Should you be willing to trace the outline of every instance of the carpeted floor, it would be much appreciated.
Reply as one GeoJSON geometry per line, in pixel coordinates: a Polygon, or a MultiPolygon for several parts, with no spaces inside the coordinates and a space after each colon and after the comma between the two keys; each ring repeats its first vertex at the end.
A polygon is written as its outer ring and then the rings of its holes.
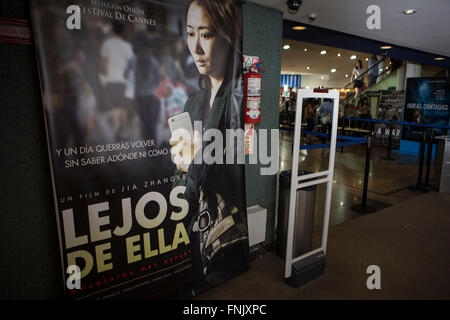
{"type": "Polygon", "coordinates": [[[312,281],[299,288],[293,288],[284,283],[284,261],[271,251],[251,262],[251,269],[239,276],[199,295],[196,299],[279,299],[283,300],[300,299],[450,299],[450,195],[442,195],[432,192],[384,209],[372,214],[354,219],[330,228],[328,241],[326,270],[323,276],[312,281]],[[367,290],[366,281],[369,276],[366,272],[368,265],[378,265],[381,269],[381,290],[367,290]]]}

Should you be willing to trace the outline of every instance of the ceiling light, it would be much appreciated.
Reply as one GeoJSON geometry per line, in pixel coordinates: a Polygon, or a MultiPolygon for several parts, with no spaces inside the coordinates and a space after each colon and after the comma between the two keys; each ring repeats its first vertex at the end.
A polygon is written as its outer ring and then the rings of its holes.
{"type": "Polygon", "coordinates": [[[386,45],[385,46],[381,46],[380,49],[387,50],[387,49],[391,49],[392,47],[393,46],[386,45]]]}
{"type": "Polygon", "coordinates": [[[308,86],[306,86],[306,89],[310,89],[310,87],[308,86]]]}
{"type": "Polygon", "coordinates": [[[321,55],[325,55],[327,52],[328,51],[324,50],[320,52],[321,55]]]}
{"type": "Polygon", "coordinates": [[[334,68],[332,69],[331,70],[332,73],[336,72],[336,69],[334,68]]]}
{"type": "Polygon", "coordinates": [[[306,48],[303,50],[306,52],[309,50],[306,48]]]}
{"type": "Polygon", "coordinates": [[[437,57],[433,59],[436,61],[442,61],[446,59],[443,57],[437,57]]]}
{"type": "Polygon", "coordinates": [[[307,66],[307,70],[311,69],[309,68],[311,67],[307,66]]]}
{"type": "Polygon", "coordinates": [[[347,74],[345,74],[346,79],[349,75],[347,74]]]}
{"type": "Polygon", "coordinates": [[[416,13],[416,9],[407,9],[403,11],[404,14],[409,15],[416,13]]]}
{"type": "Polygon", "coordinates": [[[322,75],[321,77],[322,81],[324,78],[322,75]]]}
{"type": "Polygon", "coordinates": [[[366,61],[370,60],[366,57],[365,60],[366,61]]]}
{"type": "Polygon", "coordinates": [[[349,58],[352,60],[356,59],[356,55],[353,55],[349,58]]]}
{"type": "Polygon", "coordinates": [[[290,48],[290,45],[287,44],[283,46],[283,50],[284,49],[286,50],[290,48]]]}
{"type": "Polygon", "coordinates": [[[342,55],[339,53],[336,55],[339,57],[342,55]]]}
{"type": "Polygon", "coordinates": [[[294,25],[293,30],[298,30],[299,31],[304,30],[307,28],[304,26],[295,26],[294,25]]]}

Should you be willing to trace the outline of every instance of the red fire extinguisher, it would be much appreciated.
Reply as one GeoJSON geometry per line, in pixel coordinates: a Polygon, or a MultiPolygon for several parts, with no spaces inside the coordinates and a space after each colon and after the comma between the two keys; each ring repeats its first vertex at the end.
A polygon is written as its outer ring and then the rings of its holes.
{"type": "Polygon", "coordinates": [[[245,123],[253,124],[256,123],[260,123],[261,107],[261,91],[262,75],[257,72],[257,68],[254,63],[251,67],[251,72],[245,73],[244,75],[245,109],[245,123]]]}

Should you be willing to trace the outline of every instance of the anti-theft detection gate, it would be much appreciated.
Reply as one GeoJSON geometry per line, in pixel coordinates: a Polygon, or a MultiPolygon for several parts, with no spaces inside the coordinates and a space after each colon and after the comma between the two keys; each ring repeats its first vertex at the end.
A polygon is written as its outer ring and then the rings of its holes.
{"type": "Polygon", "coordinates": [[[339,106],[339,93],[337,90],[299,89],[297,92],[297,101],[294,136],[292,170],[289,205],[289,211],[287,237],[285,269],[285,277],[288,284],[296,287],[324,273],[325,258],[329,221],[335,158],[337,134],[339,106]],[[334,101],[333,107],[329,159],[328,170],[299,176],[298,174],[302,116],[303,104],[303,100],[308,98],[331,99],[334,101]],[[296,202],[298,189],[317,185],[327,183],[325,208],[321,244],[319,248],[303,254],[297,257],[293,257],[294,227],[296,216],[296,202]]]}

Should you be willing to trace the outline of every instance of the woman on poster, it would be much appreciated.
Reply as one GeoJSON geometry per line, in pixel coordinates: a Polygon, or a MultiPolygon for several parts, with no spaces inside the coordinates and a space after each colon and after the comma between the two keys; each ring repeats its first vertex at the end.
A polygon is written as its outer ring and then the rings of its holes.
{"type": "MultiPolygon", "coordinates": [[[[197,292],[212,285],[216,285],[248,269],[248,238],[245,203],[244,166],[236,163],[226,165],[225,154],[231,150],[224,150],[223,164],[197,164],[193,162],[195,151],[202,152],[193,143],[201,138],[201,133],[194,130],[194,138],[190,146],[186,146],[187,142],[173,132],[170,141],[172,158],[177,167],[176,175],[183,175],[187,178],[178,183],[186,186],[185,195],[189,203],[189,232],[193,257],[194,286],[197,292]],[[187,161],[183,157],[183,151],[187,147],[194,151],[187,161]]],[[[233,0],[193,0],[187,9],[187,39],[189,50],[200,74],[199,83],[201,90],[190,97],[185,106],[185,111],[189,113],[192,121],[202,121],[203,130],[218,129],[225,138],[227,129],[238,129],[243,127],[242,104],[242,60],[241,45],[242,25],[238,11],[233,0]]],[[[237,150],[239,145],[235,142],[234,157],[244,150],[237,150]]],[[[203,150],[208,145],[203,141],[203,150]]]]}

